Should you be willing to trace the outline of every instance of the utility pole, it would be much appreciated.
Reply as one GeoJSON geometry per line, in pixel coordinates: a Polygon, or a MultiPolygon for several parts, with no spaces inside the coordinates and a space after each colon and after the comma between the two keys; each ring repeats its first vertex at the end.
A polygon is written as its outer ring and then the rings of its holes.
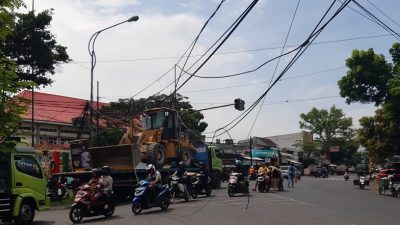
{"type": "MultiPolygon", "coordinates": [[[[99,81],[97,81],[97,100],[96,109],[99,110],[99,97],[100,99],[99,94],[99,81]]],[[[98,138],[99,132],[99,115],[97,112],[96,121],[97,119],[96,124],[97,122],[96,127],[97,125],[96,134],[97,138],[98,138]]]]}
{"type": "Polygon", "coordinates": [[[253,164],[252,149],[252,139],[250,135],[249,146],[250,144],[249,148],[250,146],[250,159],[251,163],[250,166],[254,165],[253,164]]]}
{"type": "MultiPolygon", "coordinates": [[[[35,145],[35,128],[34,111],[34,87],[32,84],[31,93],[31,114],[32,112],[31,119],[31,133],[32,131],[31,137],[32,147],[36,146],[35,145]]],[[[32,0],[32,13],[34,13],[34,0],[32,0]]],[[[33,69],[34,69],[32,64],[31,66],[31,70],[32,78],[34,73],[33,69]]]]}

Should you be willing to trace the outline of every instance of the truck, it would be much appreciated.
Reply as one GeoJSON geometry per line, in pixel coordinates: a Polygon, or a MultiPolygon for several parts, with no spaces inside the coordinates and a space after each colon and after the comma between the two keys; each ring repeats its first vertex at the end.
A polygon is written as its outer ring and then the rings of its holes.
{"type": "Polygon", "coordinates": [[[48,209],[50,204],[50,200],[47,196],[46,189],[46,179],[41,166],[35,157],[35,152],[33,148],[28,146],[27,144],[16,141],[11,141],[0,144],[0,219],[4,222],[9,222],[13,220],[17,225],[27,225],[32,224],[35,214],[35,210],[39,211],[48,209]]]}
{"type": "Polygon", "coordinates": [[[146,177],[146,173],[145,168],[147,163],[153,163],[162,174],[163,179],[167,178],[169,174],[175,171],[176,165],[181,161],[185,164],[188,171],[195,172],[199,170],[199,163],[204,162],[212,175],[212,180],[215,188],[219,188],[221,184],[222,174],[222,161],[220,158],[220,151],[216,146],[208,145],[201,141],[194,146],[187,132],[179,132],[178,126],[180,121],[179,115],[175,110],[167,108],[153,108],[145,111],[145,115],[142,118],[142,127],[138,127],[133,124],[123,136],[119,145],[88,148],[88,141],[82,140],[70,141],[71,151],[71,157],[73,168],[73,173],[68,173],[56,174],[59,176],[66,176],[75,177],[84,182],[89,180],[92,173],[85,168],[83,168],[82,157],[83,152],[88,152],[90,156],[90,168],[100,168],[104,166],[108,166],[112,168],[112,176],[114,180],[114,192],[121,197],[133,194],[135,184],[140,180],[146,177]]]}
{"type": "MultiPolygon", "coordinates": [[[[146,178],[147,174],[145,168],[147,164],[141,161],[140,152],[136,144],[124,144],[122,145],[107,146],[99,147],[87,148],[87,150],[90,154],[91,158],[91,164],[92,168],[100,168],[104,166],[109,166],[112,170],[111,175],[114,181],[113,186],[114,193],[117,198],[123,198],[127,196],[131,196],[134,192],[134,188],[139,181],[146,178]]],[[[206,164],[210,172],[214,188],[218,188],[221,186],[222,172],[222,161],[219,157],[220,153],[219,149],[213,145],[203,145],[197,147],[194,155],[193,156],[193,164],[189,166],[186,166],[187,171],[192,172],[196,172],[200,170],[199,163],[202,162],[206,164]]],[[[77,178],[81,184],[90,181],[92,171],[78,167],[74,167],[73,172],[67,173],[59,173],[54,175],[77,178]]],[[[170,164],[165,164],[163,168],[157,169],[162,173],[163,183],[166,183],[168,176],[176,171],[176,164],[174,161],[170,164]]],[[[76,160],[76,155],[80,153],[83,147],[78,147],[86,141],[78,140],[75,142],[71,142],[71,154],[75,160],[73,164],[77,165],[76,160]]]]}

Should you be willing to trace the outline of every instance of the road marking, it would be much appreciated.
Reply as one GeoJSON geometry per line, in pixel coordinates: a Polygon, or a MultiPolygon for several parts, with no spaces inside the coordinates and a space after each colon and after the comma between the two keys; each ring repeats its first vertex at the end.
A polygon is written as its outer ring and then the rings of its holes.
{"type": "Polygon", "coordinates": [[[277,197],[289,200],[300,203],[311,206],[316,207],[318,207],[318,205],[311,203],[303,201],[290,198],[282,196],[275,194],[271,194],[277,197]]]}

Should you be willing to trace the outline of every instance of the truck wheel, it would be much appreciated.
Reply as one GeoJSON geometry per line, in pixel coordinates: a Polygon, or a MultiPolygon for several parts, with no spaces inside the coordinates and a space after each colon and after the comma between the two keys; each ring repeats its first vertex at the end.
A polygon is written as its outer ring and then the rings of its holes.
{"type": "Polygon", "coordinates": [[[185,147],[181,147],[180,150],[180,156],[179,154],[180,159],[185,165],[186,166],[191,166],[192,160],[193,160],[193,156],[191,150],[189,148],[185,147]]]}
{"type": "Polygon", "coordinates": [[[221,176],[222,177],[220,173],[214,173],[213,176],[213,186],[215,189],[219,189],[221,186],[222,180],[221,176]]]}
{"type": "Polygon", "coordinates": [[[21,203],[18,216],[14,218],[15,224],[20,225],[28,225],[32,224],[35,215],[35,211],[33,205],[28,201],[25,200],[21,203]]]}
{"type": "Polygon", "coordinates": [[[162,168],[164,165],[166,160],[165,151],[166,151],[164,146],[161,144],[157,143],[153,143],[152,145],[151,143],[146,154],[146,159],[147,163],[152,163],[157,168],[162,168]]]}

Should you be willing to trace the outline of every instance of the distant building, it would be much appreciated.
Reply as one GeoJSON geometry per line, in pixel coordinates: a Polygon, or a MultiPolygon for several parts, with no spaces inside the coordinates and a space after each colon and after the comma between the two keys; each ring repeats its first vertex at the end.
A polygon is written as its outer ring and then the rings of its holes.
{"type": "MultiPolygon", "coordinates": [[[[34,143],[39,145],[45,143],[48,145],[63,145],[71,140],[77,139],[79,130],[73,126],[73,119],[81,116],[88,101],[88,100],[81,99],[63,96],[38,92],[34,92],[34,143]]],[[[32,122],[32,104],[30,104],[26,113],[22,115],[23,121],[19,128],[19,130],[16,135],[31,144],[32,136],[31,128],[32,122]]],[[[31,91],[24,91],[17,95],[29,100],[31,99],[31,91]]],[[[83,133],[81,138],[87,138],[90,136],[86,133],[83,133]]],[[[107,105],[107,103],[99,103],[100,107],[107,105]]]]}
{"type": "Polygon", "coordinates": [[[303,157],[303,149],[302,145],[305,143],[311,143],[313,140],[313,136],[312,134],[308,132],[302,131],[302,132],[287,134],[273,136],[265,137],[268,139],[272,141],[277,144],[280,149],[285,153],[292,154],[294,155],[296,160],[298,160],[303,157]]]}

